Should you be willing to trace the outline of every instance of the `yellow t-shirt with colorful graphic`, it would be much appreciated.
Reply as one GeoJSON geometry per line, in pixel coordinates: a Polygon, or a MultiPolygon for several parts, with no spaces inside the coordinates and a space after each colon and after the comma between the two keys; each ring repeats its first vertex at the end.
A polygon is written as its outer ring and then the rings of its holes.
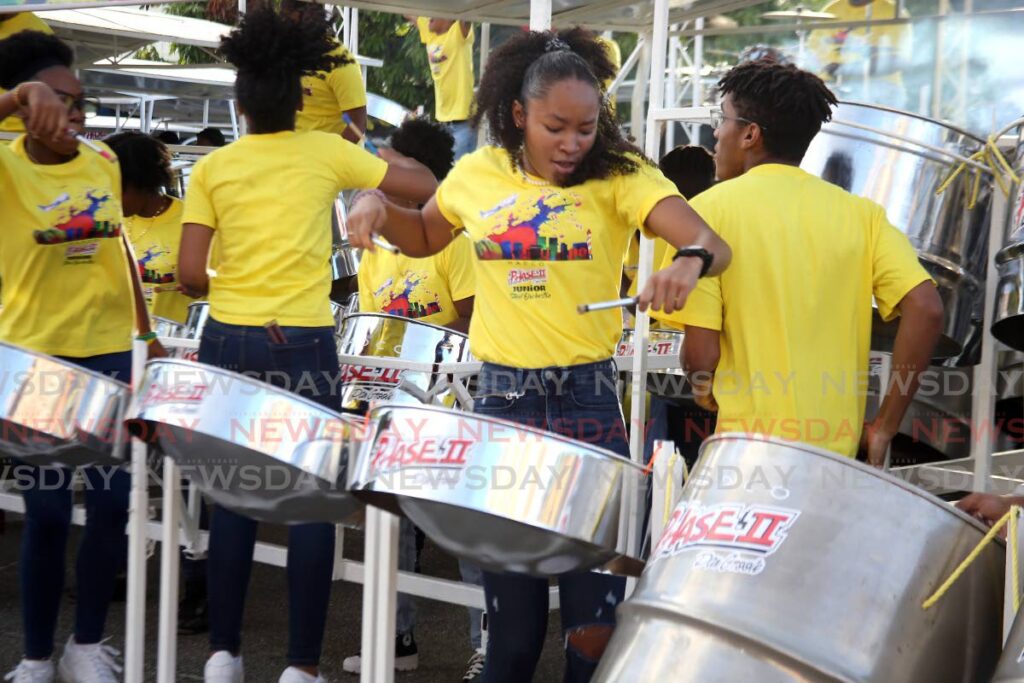
{"type": "MultiPolygon", "coordinates": [[[[37,31],[49,34],[53,33],[52,29],[36,15],[30,12],[21,12],[0,23],[0,40],[25,30],[37,31]]],[[[0,132],[24,132],[25,128],[22,119],[12,115],[0,121],[0,132]]],[[[6,90],[0,87],[0,95],[5,94],[6,90]]]]}
{"type": "MultiPolygon", "coordinates": [[[[819,60],[822,69],[830,64],[842,65],[838,77],[844,80],[861,80],[866,67],[869,71],[868,59],[876,59],[876,68],[882,69],[882,75],[878,78],[895,86],[902,86],[901,71],[891,71],[891,62],[908,62],[912,46],[912,29],[910,24],[828,28],[811,31],[808,42],[809,51],[819,60]],[[872,47],[876,50],[873,56],[872,47]]],[[[834,15],[837,21],[874,21],[897,19],[896,3],[891,0],[873,0],[866,5],[854,6],[847,0],[835,0],[820,10],[834,15]]],[[[835,80],[830,74],[822,73],[826,80],[835,80]]],[[[902,17],[910,16],[903,10],[902,17]]]]}
{"type": "Polygon", "coordinates": [[[127,351],[131,348],[135,319],[129,264],[121,236],[120,166],[81,146],[78,156],[63,164],[39,165],[28,160],[22,135],[9,146],[0,146],[0,271],[3,286],[0,296],[0,340],[50,355],[83,357],[127,351]]]}
{"type": "Polygon", "coordinates": [[[447,32],[443,34],[434,33],[429,28],[429,17],[418,17],[417,24],[421,42],[425,44],[435,91],[435,119],[440,122],[461,121],[470,117],[472,105],[474,87],[473,56],[474,29],[470,28],[468,35],[463,35],[459,21],[454,22],[447,32]]]}
{"type": "Polygon", "coordinates": [[[888,222],[883,207],[791,166],[764,163],[733,180],[720,183],[691,200],[691,205],[733,249],[731,266],[719,276],[701,279],[682,311],[669,316],[655,310],[652,315],[676,327],[687,325],[721,331],[721,356],[712,389],[719,406],[717,432],[755,432],[807,443],[847,456],[855,456],[863,421],[872,321],[872,296],[884,320],[895,318],[897,305],[912,288],[930,279],[906,237],[888,222]]]}
{"type": "Polygon", "coordinates": [[[473,356],[485,361],[523,368],[576,365],[611,358],[622,333],[621,312],[617,309],[579,315],[577,305],[617,298],[627,242],[632,231],[643,224],[654,207],[666,197],[681,195],[655,166],[643,163],[637,172],[562,188],[520,173],[505,150],[490,145],[460,159],[435,193],[439,210],[456,229],[464,227],[474,242],[476,258],[476,297],[469,335],[473,356]]]}
{"type": "Polygon", "coordinates": [[[455,238],[445,249],[432,257],[419,259],[393,254],[380,249],[364,252],[361,258],[358,276],[360,311],[385,313],[442,326],[460,318],[453,302],[474,297],[473,248],[470,240],[460,235],[455,238]]]}
{"type": "Polygon", "coordinates": [[[226,324],[260,326],[275,318],[281,326],[318,327],[334,324],[329,299],[331,272],[329,261],[331,254],[330,212],[338,192],[348,188],[376,188],[386,175],[387,163],[335,134],[313,131],[305,132],[286,131],[269,134],[251,134],[202,158],[193,169],[185,200],[183,224],[194,223],[212,227],[219,245],[216,277],[211,279],[208,296],[211,317],[226,324]]]}
{"type": "MultiPolygon", "coordinates": [[[[624,262],[624,274],[631,282],[626,296],[637,296],[637,276],[639,268],[639,258],[640,244],[638,235],[635,231],[630,239],[624,262]]],[[[665,240],[654,238],[653,271],[657,271],[660,268],[669,245],[665,240]]]]}
{"type": "MultiPolygon", "coordinates": [[[[336,67],[331,72],[318,72],[312,75],[304,76],[301,81],[303,94],[302,109],[296,114],[296,131],[316,130],[340,135],[347,126],[342,119],[342,112],[366,106],[367,98],[361,70],[354,59],[352,63],[336,67]]],[[[341,44],[337,42],[337,46],[330,55],[352,58],[351,53],[341,44]]]]}
{"type": "Polygon", "coordinates": [[[147,218],[137,216],[125,217],[124,223],[140,272],[143,291],[151,315],[182,323],[186,321],[188,305],[195,301],[179,291],[176,275],[178,256],[182,230],[183,201],[171,197],[171,203],[165,211],[155,217],[147,218]]]}

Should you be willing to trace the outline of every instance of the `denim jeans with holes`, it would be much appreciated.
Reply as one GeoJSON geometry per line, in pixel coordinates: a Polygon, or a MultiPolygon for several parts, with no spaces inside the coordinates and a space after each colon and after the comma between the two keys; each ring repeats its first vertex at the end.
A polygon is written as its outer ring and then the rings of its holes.
{"type": "MultiPolygon", "coordinates": [[[[333,410],[340,409],[340,397],[333,392],[333,381],[340,373],[332,327],[282,327],[287,344],[272,344],[265,328],[224,324],[211,318],[205,327],[200,345],[198,360],[203,363],[269,380],[333,410]]],[[[334,526],[326,523],[307,523],[288,526],[287,580],[288,584],[288,663],[293,666],[313,666],[319,662],[331,588],[335,540],[334,526]]],[[[219,506],[213,506],[208,551],[208,601],[211,651],[227,650],[236,654],[240,651],[243,610],[253,561],[257,522],[219,506]]]]}
{"type": "MultiPolygon", "coordinates": [[[[485,363],[480,374],[474,412],[558,433],[629,457],[622,412],[616,388],[617,374],[613,362],[609,360],[580,365],[527,370],[485,363]]],[[[532,679],[544,643],[548,618],[548,580],[518,574],[483,571],[489,625],[486,662],[482,680],[487,683],[528,681],[532,679]]],[[[587,572],[561,576],[558,580],[563,634],[567,635],[578,628],[594,625],[614,626],[616,606],[624,599],[625,578],[587,572]]],[[[567,646],[565,680],[575,683],[589,681],[598,664],[567,646]]]]}

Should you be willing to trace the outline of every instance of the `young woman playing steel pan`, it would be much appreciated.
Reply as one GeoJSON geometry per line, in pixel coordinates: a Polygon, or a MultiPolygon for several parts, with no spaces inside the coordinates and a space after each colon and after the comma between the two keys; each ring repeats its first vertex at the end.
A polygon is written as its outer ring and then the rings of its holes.
{"type": "MultiPolygon", "coordinates": [[[[475,243],[477,294],[469,335],[473,355],[485,362],[480,375],[476,412],[546,427],[628,456],[621,407],[614,389],[615,369],[611,358],[621,334],[621,312],[612,310],[581,316],[577,304],[617,297],[624,252],[632,230],[639,226],[683,250],[671,266],[653,276],[640,296],[640,305],[675,310],[681,308],[701,275],[721,272],[731,260],[730,250],[687,205],[672,184],[621,135],[599,85],[614,72],[604,49],[589,32],[577,29],[556,33],[529,32],[507,41],[490,59],[479,89],[477,121],[486,119],[494,144],[461,159],[421,212],[400,208],[371,193],[360,198],[348,219],[352,244],[371,249],[375,230],[410,255],[427,256],[443,249],[459,231],[466,230],[475,243]]],[[[548,604],[548,581],[519,575],[484,572],[490,632],[483,681],[530,681],[544,641],[548,604]]],[[[623,580],[585,572],[559,579],[567,663],[566,680],[583,681],[590,677],[614,627],[615,604],[623,598],[623,580]]]]}
{"type": "MultiPolygon", "coordinates": [[[[203,158],[194,168],[186,195],[178,275],[188,294],[209,295],[210,313],[200,344],[198,361],[259,377],[289,378],[287,387],[330,408],[340,408],[340,398],[330,395],[339,369],[329,298],[331,239],[329,213],[336,195],[344,188],[375,188],[422,203],[433,193],[437,182],[427,168],[396,155],[389,164],[336,135],[315,131],[295,132],[295,115],[303,97],[299,81],[303,73],[329,68],[332,45],[323,22],[286,20],[266,7],[250,12],[222,43],[222,52],[237,68],[236,94],[251,133],[203,158]],[[218,241],[217,277],[209,279],[205,267],[215,231],[218,241]],[[276,319],[282,334],[271,339],[264,325],[276,319]]],[[[208,594],[211,656],[205,667],[205,681],[232,682],[242,681],[241,625],[257,527],[256,521],[216,506],[212,516],[208,563],[208,594]]],[[[280,678],[281,682],[319,681],[318,666],[330,592],[334,550],[334,525],[324,523],[289,526],[289,624],[288,667],[280,678]]]]}
{"type": "MultiPolygon", "coordinates": [[[[80,145],[73,134],[82,133],[89,104],[72,69],[72,49],[52,35],[26,30],[0,42],[0,86],[9,91],[0,96],[0,121],[15,114],[23,119],[28,131],[9,146],[0,143],[0,318],[0,340],[41,353],[48,354],[126,382],[130,381],[132,333],[136,326],[149,340],[149,322],[131,259],[121,236],[120,172],[115,157],[102,147],[102,154],[80,145]]],[[[74,631],[56,668],[51,659],[64,579],[66,548],[72,512],[71,470],[22,464],[33,482],[23,489],[26,514],[19,565],[24,637],[24,658],[8,678],[19,683],[54,681],[57,667],[64,681],[116,681],[115,650],[100,643],[117,574],[125,556],[129,475],[121,469],[85,468],[87,520],[76,563],[77,598],[74,631]]]]}

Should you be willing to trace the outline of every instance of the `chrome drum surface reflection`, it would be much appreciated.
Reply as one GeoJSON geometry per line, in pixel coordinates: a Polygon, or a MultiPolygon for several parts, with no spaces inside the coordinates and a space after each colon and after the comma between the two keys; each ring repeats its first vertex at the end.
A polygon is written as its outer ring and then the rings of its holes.
{"type": "Polygon", "coordinates": [[[642,469],[609,451],[502,420],[433,407],[386,406],[374,408],[368,416],[372,431],[352,466],[349,485],[352,492],[370,504],[405,514],[444,550],[492,570],[551,576],[598,567],[615,558],[623,478],[641,478],[642,469]]]}
{"type": "Polygon", "coordinates": [[[127,384],[58,359],[5,343],[0,341],[0,455],[12,456],[38,466],[59,466],[118,465],[124,462],[124,431],[121,426],[130,393],[127,384]]]}
{"type": "Polygon", "coordinates": [[[632,597],[619,607],[617,627],[594,681],[736,682],[741,681],[873,681],[888,683],[989,681],[1000,650],[1005,547],[1001,540],[990,543],[937,604],[925,611],[922,604],[981,540],[988,529],[952,506],[896,478],[846,458],[801,444],[744,434],[723,434],[710,437],[632,597]]]}
{"type": "Polygon", "coordinates": [[[255,519],[279,523],[342,522],[363,506],[345,490],[346,466],[354,448],[361,422],[326,409],[312,401],[279,388],[220,368],[179,360],[150,360],[129,411],[131,432],[154,443],[181,466],[182,472],[216,503],[255,519]]]}

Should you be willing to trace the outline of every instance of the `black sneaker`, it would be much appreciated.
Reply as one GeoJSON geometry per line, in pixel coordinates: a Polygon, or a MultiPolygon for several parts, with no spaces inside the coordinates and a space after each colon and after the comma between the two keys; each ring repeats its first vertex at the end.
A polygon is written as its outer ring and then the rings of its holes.
{"type": "Polygon", "coordinates": [[[485,663],[485,652],[482,647],[473,653],[467,664],[467,670],[462,679],[463,683],[475,683],[481,681],[485,663]]]}
{"type": "MultiPolygon", "coordinates": [[[[397,634],[395,642],[395,661],[394,665],[396,670],[402,672],[415,671],[418,667],[418,650],[413,634],[410,632],[405,634],[397,634]]],[[[346,673],[361,674],[361,655],[355,655],[343,659],[343,669],[346,673]]]]}

